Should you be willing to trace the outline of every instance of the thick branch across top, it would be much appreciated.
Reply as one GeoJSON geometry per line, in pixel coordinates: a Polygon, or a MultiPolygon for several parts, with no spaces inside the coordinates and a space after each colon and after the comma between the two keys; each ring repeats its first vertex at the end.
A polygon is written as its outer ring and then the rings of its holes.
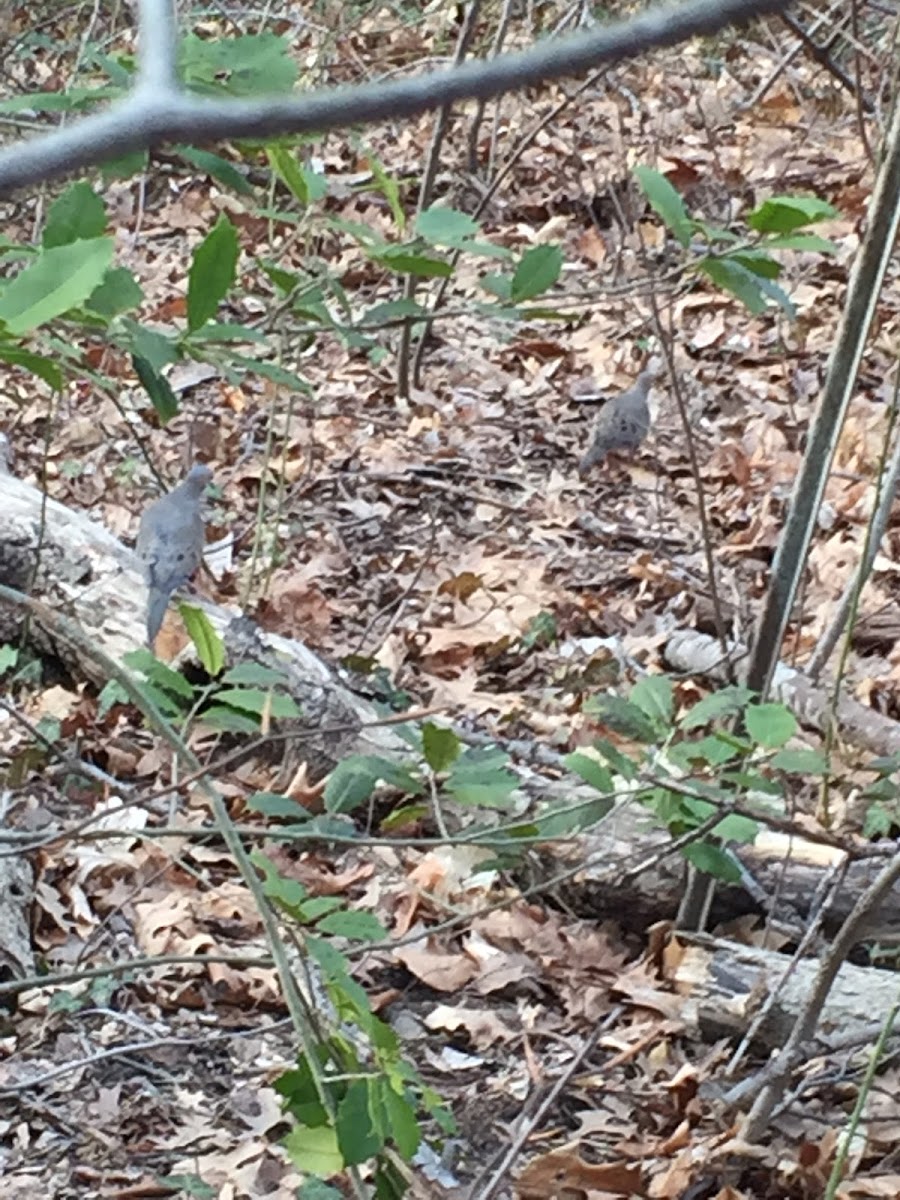
{"type": "Polygon", "coordinates": [[[141,6],[142,58],[138,84],[130,95],[107,110],[53,132],[13,145],[0,152],[0,195],[59,175],[168,142],[215,142],[230,138],[263,138],[288,133],[318,132],[416,115],[464,99],[488,99],[503,93],[633,57],[652,48],[673,45],[695,36],[712,34],[730,24],[787,8],[787,0],[691,0],[681,5],[656,7],[630,20],[546,42],[524,51],[407,79],[254,100],[211,100],[186,94],[175,84],[172,57],[175,40],[167,35],[170,25],[162,13],[166,0],[144,0],[141,6]]]}

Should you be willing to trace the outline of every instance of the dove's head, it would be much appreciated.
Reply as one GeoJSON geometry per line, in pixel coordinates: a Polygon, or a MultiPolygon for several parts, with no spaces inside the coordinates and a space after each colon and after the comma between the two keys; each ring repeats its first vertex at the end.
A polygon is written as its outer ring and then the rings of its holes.
{"type": "Polygon", "coordinates": [[[185,480],[185,482],[192,494],[200,496],[207,485],[211,482],[213,475],[212,470],[205,464],[195,464],[190,470],[185,480]]]}

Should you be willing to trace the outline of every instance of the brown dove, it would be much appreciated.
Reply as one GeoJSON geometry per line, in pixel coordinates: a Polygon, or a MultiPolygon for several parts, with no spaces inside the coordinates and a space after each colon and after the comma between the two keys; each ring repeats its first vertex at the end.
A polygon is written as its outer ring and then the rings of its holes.
{"type": "Polygon", "coordinates": [[[209,466],[198,464],[193,466],[182,483],[148,507],[141,518],[136,545],[137,553],[144,563],[149,592],[147,614],[148,644],[152,647],[160,630],[171,593],[185,585],[200,565],[205,539],[205,528],[201,511],[201,497],[212,476],[209,466]]]}
{"type": "Polygon", "coordinates": [[[656,372],[655,368],[649,368],[641,372],[632,388],[607,401],[603,406],[595,423],[589,447],[579,463],[579,473],[584,474],[594,465],[606,458],[611,451],[635,450],[648,434],[650,426],[650,413],[647,400],[656,372]]]}

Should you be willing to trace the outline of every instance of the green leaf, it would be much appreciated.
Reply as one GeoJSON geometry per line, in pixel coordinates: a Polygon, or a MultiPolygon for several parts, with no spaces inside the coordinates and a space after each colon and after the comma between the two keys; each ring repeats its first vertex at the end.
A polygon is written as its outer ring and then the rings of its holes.
{"type": "Polygon", "coordinates": [[[508,298],[515,305],[544,293],[558,281],[562,269],[563,259],[561,248],[554,245],[540,245],[531,248],[523,255],[514,273],[508,298]]]}
{"type": "Polygon", "coordinates": [[[425,722],[422,728],[422,740],[424,756],[430,768],[435,772],[442,772],[448,770],[459,757],[462,748],[460,740],[452,730],[440,727],[431,722],[425,722]]]}
{"type": "Polygon", "coordinates": [[[398,229],[402,234],[406,226],[406,216],[401,199],[399,187],[396,180],[386,172],[380,160],[370,151],[368,156],[370,165],[375,183],[388,202],[393,219],[398,229]]]}
{"type": "Polygon", "coordinates": [[[468,215],[452,208],[434,205],[420,213],[416,220],[415,233],[431,245],[457,248],[465,246],[479,231],[479,223],[468,215]]]}
{"type": "Polygon", "coordinates": [[[339,897],[312,897],[304,902],[302,912],[302,916],[305,922],[316,925],[317,930],[321,928],[321,922],[329,916],[334,914],[334,910],[342,908],[344,902],[339,897]]]}
{"type": "Polygon", "coordinates": [[[609,765],[613,771],[626,780],[631,781],[636,778],[638,770],[637,764],[620,751],[614,744],[602,738],[598,737],[593,740],[592,747],[609,765]]]}
{"type": "Polygon", "coordinates": [[[768,199],[760,206],[747,215],[747,224],[757,232],[786,234],[806,225],[840,216],[838,210],[828,203],[815,197],[776,196],[768,199]]]}
{"type": "Polygon", "coordinates": [[[81,240],[101,238],[105,231],[107,223],[106,211],[102,200],[85,180],[70,185],[50,206],[41,244],[47,249],[72,243],[81,240]]]}
{"type": "Polygon", "coordinates": [[[776,749],[781,747],[796,733],[797,723],[792,713],[781,704],[768,703],[749,705],[746,710],[744,718],[748,733],[757,744],[768,749],[776,749]]]}
{"type": "Polygon", "coordinates": [[[194,690],[189,682],[178,672],[159,660],[146,647],[127,652],[123,657],[124,664],[136,673],[142,674],[149,680],[168,691],[184,699],[190,705],[194,700],[194,690]]]}
{"type": "Polygon", "coordinates": [[[219,1190],[204,1182],[201,1177],[195,1174],[173,1174],[171,1175],[157,1176],[156,1181],[167,1189],[197,1200],[215,1200],[219,1190]]]}
{"type": "Polygon", "coordinates": [[[373,1120],[370,1105],[370,1080],[357,1080],[350,1083],[346,1094],[338,1106],[336,1129],[338,1143],[346,1165],[359,1164],[375,1156],[383,1147],[384,1139],[373,1120]]]}
{"type": "Polygon", "coordinates": [[[765,279],[773,279],[778,278],[782,270],[781,265],[767,253],[757,250],[735,250],[727,256],[729,261],[735,262],[746,268],[750,273],[765,279]]]}
{"type": "Polygon", "coordinates": [[[33,262],[6,284],[0,296],[0,320],[5,321],[8,331],[15,335],[28,333],[84,302],[101,282],[112,261],[114,240],[106,237],[79,241],[42,251],[33,262]]]}
{"type": "Polygon", "coordinates": [[[164,367],[177,362],[180,356],[177,345],[171,338],[154,330],[147,328],[128,318],[124,318],[121,324],[122,344],[134,355],[145,360],[155,372],[159,373],[164,367]]]}
{"type": "Polygon", "coordinates": [[[131,309],[137,308],[143,301],[144,293],[131,271],[123,267],[112,267],[106,274],[102,282],[91,294],[85,303],[86,309],[109,320],[131,309]]]}
{"type": "MultiPolygon", "coordinates": [[[[509,303],[512,291],[512,281],[509,276],[500,274],[488,273],[480,277],[480,285],[484,290],[504,303],[509,303]]],[[[513,309],[513,314],[517,316],[517,310],[513,309]]]]}
{"type": "Polygon", "coordinates": [[[58,365],[53,361],[31,351],[6,343],[0,342],[0,360],[12,366],[16,366],[28,371],[39,378],[54,390],[61,391],[63,384],[63,375],[58,365]]]}
{"type": "Polygon", "coordinates": [[[564,757],[563,762],[564,766],[578,775],[591,786],[607,796],[615,791],[610,771],[594,757],[580,752],[573,752],[564,757]]]}
{"type": "Polygon", "coordinates": [[[186,145],[176,145],[173,149],[181,158],[219,183],[241,195],[252,197],[255,193],[253,187],[233,163],[217,154],[186,145]]]}
{"type": "Polygon", "coordinates": [[[225,322],[209,321],[198,330],[185,336],[184,343],[193,346],[205,346],[211,344],[249,343],[260,345],[268,345],[268,339],[262,331],[253,329],[236,322],[225,322]]]}
{"type": "Polygon", "coordinates": [[[216,702],[260,717],[267,712],[275,719],[287,719],[301,717],[301,711],[292,697],[269,690],[254,688],[242,687],[240,688],[224,688],[216,693],[216,702]]]}
{"type": "Polygon", "coordinates": [[[657,729],[655,724],[637,705],[614,694],[602,693],[589,698],[583,705],[583,711],[598,723],[623,736],[649,744],[657,741],[657,729]]]}
{"type": "Polygon", "coordinates": [[[634,175],[651,206],[682,247],[686,249],[690,244],[694,224],[687,213],[681,196],[665,176],[649,167],[641,165],[635,168],[634,175]]]}
{"type": "Polygon", "coordinates": [[[671,679],[664,675],[646,675],[639,679],[630,692],[630,701],[635,704],[651,719],[658,730],[666,729],[671,725],[674,708],[673,688],[671,679]]]}
{"type": "MultiPolygon", "coordinates": [[[[225,659],[224,644],[207,616],[202,610],[190,604],[182,602],[178,607],[188,634],[195,647],[202,666],[210,678],[216,678],[222,671],[225,659]]],[[[217,698],[221,700],[221,694],[217,698]]]]}
{"type": "MultiPolygon", "coordinates": [[[[282,1098],[284,1109],[300,1123],[314,1127],[325,1125],[328,1120],[328,1115],[322,1102],[310,1063],[306,1055],[301,1053],[298,1057],[296,1067],[282,1072],[274,1081],[273,1088],[282,1098]]],[[[316,1067],[321,1075],[321,1063],[326,1060],[328,1045],[326,1041],[315,1046],[316,1067]]],[[[336,1081],[333,1090],[342,1095],[342,1085],[336,1081]]]]}
{"type": "Polygon", "coordinates": [[[103,687],[98,699],[98,713],[101,718],[105,718],[114,706],[127,705],[131,699],[118,682],[110,680],[103,687]]]}
{"type": "Polygon", "coordinates": [[[363,248],[370,251],[376,248],[383,248],[387,247],[386,239],[379,230],[362,222],[349,220],[341,218],[331,218],[329,225],[333,230],[347,234],[363,248]]]}
{"type": "Polygon", "coordinates": [[[280,873],[270,859],[260,851],[251,854],[251,861],[263,876],[263,887],[265,894],[300,922],[305,924],[309,918],[303,908],[310,899],[308,890],[298,881],[286,878],[280,873]]]}
{"type": "Polygon", "coordinates": [[[519,778],[506,769],[507,755],[495,747],[468,750],[455,764],[446,782],[446,790],[462,803],[490,807],[507,807],[509,797],[519,784],[519,778]]]}
{"type": "Polygon", "coordinates": [[[177,415],[179,410],[177,397],[166,379],[157,372],[148,360],[137,354],[131,354],[132,366],[161,421],[164,425],[177,415]]]}
{"type": "Polygon", "coordinates": [[[324,797],[326,809],[331,813],[350,813],[369,799],[379,782],[381,775],[371,756],[355,755],[342,760],[331,773],[326,783],[324,797]]]}
{"type": "Polygon", "coordinates": [[[278,385],[305,395],[312,395],[312,389],[308,380],[274,363],[257,360],[231,353],[231,362],[237,365],[244,366],[248,369],[278,385]]]}
{"type": "Polygon", "coordinates": [[[734,715],[741,711],[754,694],[750,689],[734,685],[730,685],[703,698],[695,704],[690,709],[678,722],[680,729],[691,730],[707,724],[712,721],[734,715]]]}
{"type": "Polygon", "coordinates": [[[318,932],[341,937],[349,940],[371,942],[388,940],[388,931],[373,913],[354,911],[343,911],[333,913],[319,921],[316,927],[318,932]]]}
{"type": "Polygon", "coordinates": [[[399,274],[407,274],[423,278],[447,278],[453,275],[452,264],[444,260],[435,258],[407,247],[401,246],[385,248],[369,254],[370,258],[399,274]]]}
{"type": "Polygon", "coordinates": [[[530,649],[536,646],[541,647],[549,646],[558,639],[559,633],[554,613],[543,610],[531,618],[520,640],[523,649],[530,649]]]}
{"type": "Polygon", "coordinates": [[[146,172],[149,167],[149,152],[145,150],[136,150],[112,159],[105,160],[100,166],[101,181],[106,184],[117,179],[131,179],[146,172]]]}
{"type": "Polygon", "coordinates": [[[292,149],[282,144],[267,145],[266,152],[271,168],[287,187],[297,201],[304,207],[323,198],[327,193],[327,183],[325,178],[301,164],[292,149]]]}
{"type": "Polygon", "coordinates": [[[588,802],[572,803],[541,811],[535,822],[534,834],[543,838],[560,838],[594,827],[612,810],[614,803],[613,797],[605,795],[588,802]]]}
{"type": "Polygon", "coordinates": [[[789,250],[815,252],[832,255],[837,253],[839,248],[836,243],[819,235],[809,234],[796,234],[767,238],[763,243],[763,247],[767,250],[778,250],[785,249],[789,250]]]}
{"type": "Polygon", "coordinates": [[[0,675],[4,674],[16,666],[19,656],[19,652],[17,648],[8,644],[0,645],[0,675]]]}
{"type": "Polygon", "coordinates": [[[307,1178],[299,1187],[296,1193],[296,1200],[344,1200],[344,1193],[321,1180],[313,1178],[307,1178]]]}
{"type": "Polygon", "coordinates": [[[701,871],[727,883],[738,883],[741,879],[741,873],[733,857],[720,848],[705,842],[691,844],[685,847],[682,852],[685,858],[701,871]]]}
{"type": "Polygon", "coordinates": [[[863,829],[863,834],[866,838],[887,837],[896,824],[895,814],[890,813],[882,804],[876,803],[868,807],[865,814],[863,829]]]}
{"type": "Polygon", "coordinates": [[[783,749],[774,755],[770,763],[771,767],[788,773],[823,776],[829,774],[830,768],[827,757],[818,751],[806,748],[783,749]]]}
{"type": "Polygon", "coordinates": [[[766,298],[773,299],[792,320],[796,313],[793,305],[780,287],[750,271],[740,263],[731,259],[710,257],[699,260],[696,268],[724,290],[729,292],[741,301],[753,314],[761,314],[767,309],[766,298]]]}
{"type": "Polygon", "coordinates": [[[236,230],[228,218],[222,213],[214,227],[194,252],[188,278],[187,312],[188,329],[193,333],[212,318],[234,281],[239,250],[236,230]]]}
{"type": "MultiPolygon", "coordinates": [[[[720,775],[720,783],[733,788],[755,793],[759,796],[767,796],[772,797],[774,803],[780,806],[783,802],[784,796],[784,789],[780,781],[764,775],[758,771],[746,770],[727,770],[720,775]]],[[[779,812],[782,808],[778,807],[773,810],[779,812]]]]}
{"type": "Polygon", "coordinates": [[[710,735],[692,742],[686,741],[670,746],[667,752],[672,763],[685,769],[690,770],[694,764],[699,762],[711,766],[718,766],[730,761],[740,753],[731,742],[715,735],[710,735]]]}
{"type": "Polygon", "coordinates": [[[293,1164],[301,1171],[326,1179],[339,1173],[345,1165],[343,1153],[339,1147],[336,1130],[323,1125],[316,1128],[299,1126],[290,1131],[281,1142],[293,1164]]]}
{"type": "Polygon", "coordinates": [[[241,662],[230,668],[222,677],[221,683],[231,685],[250,685],[264,687],[286,684],[286,677],[284,673],[256,662],[241,662]]]}
{"type": "Polygon", "coordinates": [[[246,806],[249,810],[271,818],[282,819],[303,823],[309,820],[311,814],[297,801],[288,796],[266,792],[257,792],[248,797],[246,801],[246,806]]]}
{"type": "Polygon", "coordinates": [[[71,88],[64,92],[33,92],[4,99],[0,104],[0,112],[13,114],[23,112],[46,113],[79,111],[93,107],[103,101],[116,98],[121,94],[118,88],[100,87],[102,88],[71,88]]]}
{"type": "Polygon", "coordinates": [[[269,32],[258,34],[243,34],[233,37],[201,38],[191,34],[183,38],[179,46],[179,67],[186,86],[205,95],[229,95],[239,97],[273,95],[290,92],[297,81],[298,68],[291,55],[292,43],[286,37],[269,32]]]}
{"type": "Polygon", "coordinates": [[[203,722],[212,729],[239,734],[259,735],[259,720],[244,716],[233,709],[213,703],[207,708],[203,710],[203,722]]]}
{"type": "Polygon", "coordinates": [[[377,1079],[372,1082],[381,1089],[381,1096],[390,1137],[404,1161],[410,1161],[421,1143],[421,1133],[414,1108],[401,1094],[391,1086],[391,1081],[387,1079],[377,1079]]]}
{"type": "Polygon", "coordinates": [[[865,765],[865,769],[882,773],[892,773],[900,770],[900,751],[893,754],[878,756],[872,759],[865,765]]]}
{"type": "Polygon", "coordinates": [[[755,840],[759,830],[758,822],[739,814],[729,814],[713,828],[713,834],[724,842],[751,843],[755,840]]]}
{"type": "Polygon", "coordinates": [[[413,300],[405,299],[400,299],[377,304],[361,314],[359,324],[369,326],[396,321],[401,319],[426,320],[430,315],[429,310],[424,306],[413,300]]]}

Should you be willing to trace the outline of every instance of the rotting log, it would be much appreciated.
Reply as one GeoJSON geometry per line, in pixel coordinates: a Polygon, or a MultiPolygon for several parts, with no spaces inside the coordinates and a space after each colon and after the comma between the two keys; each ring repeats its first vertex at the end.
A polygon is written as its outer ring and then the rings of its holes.
{"type": "MultiPolygon", "coordinates": [[[[675,919],[683,891],[685,862],[679,852],[666,852],[672,835],[652,823],[649,814],[633,799],[619,802],[607,817],[579,838],[577,846],[558,850],[545,849],[536,856],[537,873],[530,883],[553,877],[570,865],[574,874],[557,888],[560,902],[577,915],[588,919],[614,919],[640,937],[655,921],[675,919]]],[[[840,848],[762,828],[752,844],[731,847],[745,873],[746,882],[738,884],[717,883],[708,923],[711,928],[755,914],[783,939],[796,940],[813,918],[820,915],[823,935],[832,936],[883,866],[885,857],[897,851],[894,842],[884,842],[875,856],[851,860],[840,848]]],[[[878,913],[877,923],[862,932],[866,940],[892,941],[900,935],[900,889],[894,889],[878,913]]]]}
{"type": "MultiPolygon", "coordinates": [[[[55,658],[75,678],[84,678],[101,687],[108,681],[103,663],[91,650],[98,648],[115,661],[144,644],[147,591],[139,559],[110,532],[85,514],[69,508],[13,476],[0,474],[0,581],[44,605],[26,610],[0,600],[0,643],[18,640],[24,633],[37,652],[55,658]],[[69,622],[84,635],[76,638],[65,632],[69,622]]],[[[236,611],[199,598],[195,600],[225,644],[228,664],[255,662],[278,671],[285,678],[285,690],[295,701],[302,715],[278,727],[297,736],[279,744],[280,777],[287,777],[304,762],[311,779],[319,779],[350,753],[375,753],[396,758],[409,750],[390,727],[373,725],[379,718],[373,707],[342,684],[334,671],[300,642],[267,632],[236,611]]]]}
{"type": "MultiPolygon", "coordinates": [[[[771,696],[788,707],[805,727],[822,732],[833,718],[841,735],[848,742],[877,756],[888,756],[900,752],[900,724],[842,693],[833,712],[831,692],[825,687],[815,686],[798,670],[779,664],[773,677],[771,696]]],[[[663,652],[667,664],[676,670],[725,682],[721,644],[716,639],[692,630],[684,630],[673,634],[666,643],[663,652]]],[[[741,655],[741,647],[729,648],[733,662],[741,655]]]]}
{"type": "MultiPolygon", "coordinates": [[[[663,974],[682,999],[680,1016],[690,1028],[698,1030],[706,1040],[743,1037],[765,1007],[752,1041],[754,1051],[770,1051],[785,1044],[813,989],[820,965],[817,957],[800,958],[793,962],[790,956],[774,951],[700,934],[677,933],[663,952],[663,974]]],[[[856,1044],[864,1048],[876,1038],[882,1021],[897,1001],[897,972],[843,963],[825,1000],[816,1029],[815,1048],[821,1054],[848,1048],[856,1044]]]]}

